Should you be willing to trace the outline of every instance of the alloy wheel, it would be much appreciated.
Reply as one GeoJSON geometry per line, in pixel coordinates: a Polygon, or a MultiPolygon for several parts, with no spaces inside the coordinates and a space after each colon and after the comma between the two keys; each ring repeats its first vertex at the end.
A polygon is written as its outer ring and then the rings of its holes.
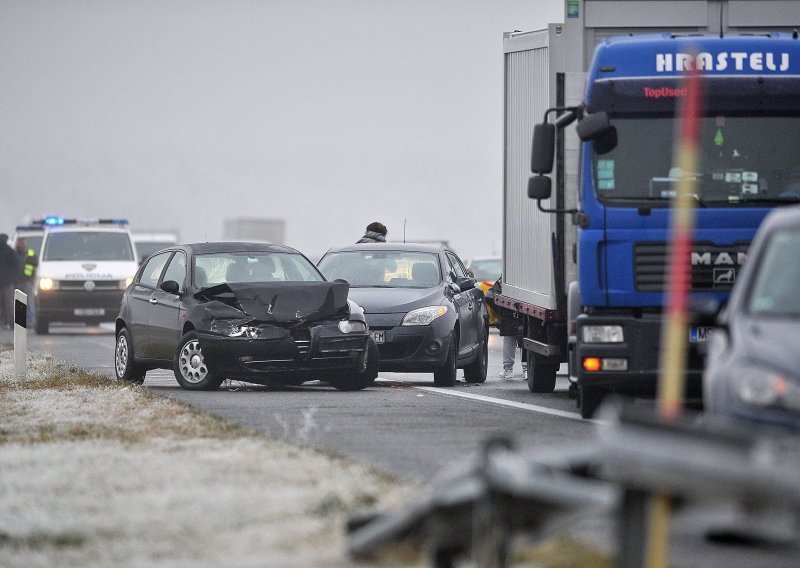
{"type": "Polygon", "coordinates": [[[205,364],[203,355],[198,340],[194,339],[185,344],[181,350],[179,358],[179,368],[182,376],[188,383],[197,384],[204,380],[208,374],[208,370],[205,364]]]}

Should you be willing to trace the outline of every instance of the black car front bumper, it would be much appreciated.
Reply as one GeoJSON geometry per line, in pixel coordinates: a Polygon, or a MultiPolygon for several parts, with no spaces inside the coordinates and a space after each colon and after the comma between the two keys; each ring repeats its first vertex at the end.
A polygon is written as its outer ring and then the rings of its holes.
{"type": "Polygon", "coordinates": [[[232,337],[198,330],[199,340],[206,364],[213,373],[228,378],[236,378],[256,383],[267,383],[271,382],[294,383],[317,379],[322,380],[350,373],[360,373],[365,369],[369,335],[365,332],[343,334],[335,323],[330,323],[290,330],[274,326],[263,326],[261,337],[253,339],[245,337],[232,337]]]}

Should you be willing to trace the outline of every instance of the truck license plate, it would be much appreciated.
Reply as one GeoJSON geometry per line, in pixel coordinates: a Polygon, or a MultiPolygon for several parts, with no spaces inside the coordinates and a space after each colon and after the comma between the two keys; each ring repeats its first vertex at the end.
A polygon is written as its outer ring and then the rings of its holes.
{"type": "Polygon", "coordinates": [[[373,340],[376,344],[381,344],[385,343],[385,331],[369,331],[370,335],[373,340]]]}
{"type": "Polygon", "coordinates": [[[73,310],[75,316],[105,316],[105,309],[101,308],[77,308],[73,310]]]}
{"type": "Polygon", "coordinates": [[[690,330],[690,335],[689,339],[690,343],[703,343],[709,340],[713,333],[714,328],[706,326],[693,326],[690,330]]]}

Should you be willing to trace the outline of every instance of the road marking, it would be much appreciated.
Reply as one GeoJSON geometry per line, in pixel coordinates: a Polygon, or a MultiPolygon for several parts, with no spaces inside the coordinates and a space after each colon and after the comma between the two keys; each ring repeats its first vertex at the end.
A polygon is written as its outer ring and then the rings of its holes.
{"type": "Polygon", "coordinates": [[[535,412],[579,421],[589,423],[593,423],[597,421],[584,419],[579,414],[541,406],[485,396],[431,387],[414,386],[413,388],[433,393],[456,397],[460,397],[493,404],[535,412]]]}

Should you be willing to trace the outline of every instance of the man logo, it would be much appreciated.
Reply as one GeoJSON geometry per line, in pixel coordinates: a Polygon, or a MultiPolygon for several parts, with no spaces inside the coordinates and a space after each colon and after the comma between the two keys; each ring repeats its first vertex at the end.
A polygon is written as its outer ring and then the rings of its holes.
{"type": "Polygon", "coordinates": [[[96,287],[95,282],[91,280],[87,280],[84,284],[84,287],[87,292],[92,292],[95,288],[96,287]]]}
{"type": "Polygon", "coordinates": [[[713,270],[713,281],[715,286],[720,285],[730,285],[734,284],[735,280],[735,270],[731,268],[727,269],[718,268],[713,270]]]}

